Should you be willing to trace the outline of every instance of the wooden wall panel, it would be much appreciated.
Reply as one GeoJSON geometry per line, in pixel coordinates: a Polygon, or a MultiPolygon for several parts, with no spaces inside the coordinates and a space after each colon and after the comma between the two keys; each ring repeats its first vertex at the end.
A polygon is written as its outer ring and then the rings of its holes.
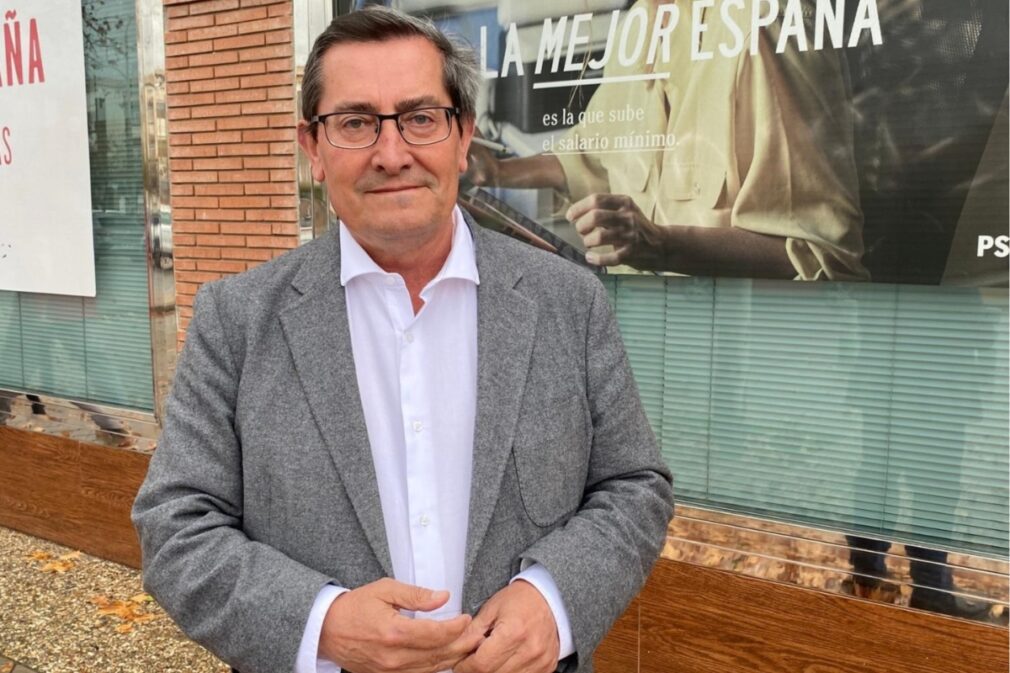
{"type": "Polygon", "coordinates": [[[75,440],[0,426],[0,525],[54,541],[90,554],[136,567],[140,565],[139,545],[130,518],[130,507],[147,471],[150,456],[133,451],[83,443],[75,440]]]}

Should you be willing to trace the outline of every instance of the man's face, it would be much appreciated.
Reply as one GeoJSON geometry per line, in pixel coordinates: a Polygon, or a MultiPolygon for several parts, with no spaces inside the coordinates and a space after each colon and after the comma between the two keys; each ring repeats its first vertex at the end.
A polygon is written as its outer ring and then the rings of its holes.
{"type": "MultiPolygon", "coordinates": [[[[422,245],[451,229],[460,173],[466,170],[466,155],[473,132],[473,122],[464,123],[462,134],[454,117],[450,136],[442,142],[419,147],[405,143],[392,120],[384,121],[376,144],[364,149],[338,149],[328,143],[320,124],[301,135],[299,140],[311,159],[313,178],[326,184],[333,207],[343,222],[366,249],[390,251],[422,245]]],[[[343,43],[330,48],[323,56],[323,93],[316,114],[340,111],[365,111],[386,114],[422,107],[454,105],[442,79],[443,56],[434,45],[420,37],[375,42],[343,43]]]]}

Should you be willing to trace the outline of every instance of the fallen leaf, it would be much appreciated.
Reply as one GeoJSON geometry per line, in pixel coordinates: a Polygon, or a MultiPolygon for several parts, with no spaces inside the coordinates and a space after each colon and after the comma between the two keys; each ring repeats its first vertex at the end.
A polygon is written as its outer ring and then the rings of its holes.
{"type": "Polygon", "coordinates": [[[118,633],[128,633],[133,631],[133,626],[129,623],[122,623],[115,628],[118,633]]]}
{"type": "Polygon", "coordinates": [[[27,558],[38,561],[48,560],[53,558],[52,554],[44,551],[37,550],[30,553],[27,558]]]}
{"type": "Polygon", "coordinates": [[[59,558],[62,560],[76,560],[80,558],[82,554],[80,551],[75,551],[60,556],[59,558]]]}
{"type": "Polygon", "coordinates": [[[153,597],[146,593],[141,593],[130,598],[129,600],[134,603],[143,604],[153,602],[153,597]]]}
{"type": "Polygon", "coordinates": [[[67,572],[75,567],[75,562],[67,560],[62,561],[59,560],[46,563],[41,567],[41,572],[62,574],[67,572]]]}
{"type": "Polygon", "coordinates": [[[12,662],[8,662],[0,666],[0,673],[10,673],[13,671],[14,663],[12,662]]]}

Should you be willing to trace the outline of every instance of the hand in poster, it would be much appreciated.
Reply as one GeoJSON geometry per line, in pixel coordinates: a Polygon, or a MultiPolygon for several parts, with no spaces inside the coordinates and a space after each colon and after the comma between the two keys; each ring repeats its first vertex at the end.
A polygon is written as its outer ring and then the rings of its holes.
{"type": "Polygon", "coordinates": [[[490,634],[473,654],[465,659],[453,669],[454,673],[549,673],[557,667],[560,646],[556,623],[549,606],[538,590],[527,582],[521,580],[512,583],[496,593],[483,605],[470,626],[470,631],[476,635],[490,634]]]}
{"type": "Polygon", "coordinates": [[[565,215],[572,222],[587,248],[591,249],[603,246],[612,246],[613,250],[604,252],[596,251],[588,252],[586,256],[590,263],[607,266],[625,264],[642,269],[662,269],[664,260],[666,231],[645,216],[630,196],[604,193],[590,195],[570,206],[565,215]]]}
{"type": "Polygon", "coordinates": [[[476,649],[483,639],[483,630],[466,628],[473,622],[468,614],[444,621],[420,618],[414,619],[401,615],[399,610],[431,611],[445,604],[449,597],[447,591],[432,591],[385,578],[340,595],[330,607],[324,620],[319,649],[321,656],[357,673],[432,673],[450,668],[476,649]]]}

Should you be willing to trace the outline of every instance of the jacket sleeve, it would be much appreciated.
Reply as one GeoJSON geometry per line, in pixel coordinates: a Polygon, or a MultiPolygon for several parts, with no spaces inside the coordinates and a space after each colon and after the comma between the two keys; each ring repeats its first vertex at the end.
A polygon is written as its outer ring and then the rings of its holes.
{"type": "Polygon", "coordinates": [[[236,329],[235,322],[222,319],[216,297],[216,283],[202,287],[195,300],[193,316],[168,403],[162,435],[131,514],[142,546],[144,586],[187,635],[245,673],[270,673],[293,670],[302,632],[317,593],[330,578],[297,562],[269,546],[250,538],[243,529],[243,473],[242,446],[233,426],[241,369],[239,339],[229,339],[227,331],[236,329]]]}
{"type": "Polygon", "coordinates": [[[645,415],[614,317],[601,284],[597,282],[585,333],[586,387],[592,426],[589,466],[584,495],[578,511],[564,525],[540,539],[522,554],[523,562],[541,563],[549,572],[560,591],[570,619],[576,654],[562,666],[562,670],[581,668],[614,623],[641,588],[661,550],[673,511],[672,478],[660,455],[658,444],[645,415]]]}

